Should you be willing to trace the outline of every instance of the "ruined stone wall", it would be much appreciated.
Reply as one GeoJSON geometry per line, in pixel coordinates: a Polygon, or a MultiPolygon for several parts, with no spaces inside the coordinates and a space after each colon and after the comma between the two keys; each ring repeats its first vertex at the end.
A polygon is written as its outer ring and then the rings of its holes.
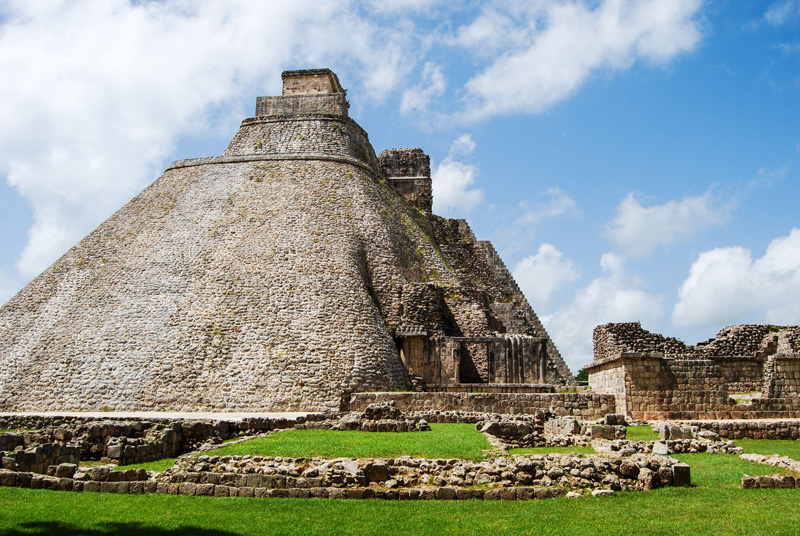
{"type": "Polygon", "coordinates": [[[764,389],[763,396],[766,398],[773,398],[789,400],[794,400],[800,407],[800,356],[795,355],[778,355],[770,357],[765,367],[764,389]]]}
{"type": "Polygon", "coordinates": [[[604,360],[588,366],[590,386],[593,392],[613,394],[616,398],[617,409],[636,419],[683,419],[750,418],[792,418],[800,414],[800,399],[796,393],[800,392],[800,359],[770,358],[775,364],[769,377],[761,386],[753,380],[729,382],[728,377],[744,377],[760,369],[764,361],[760,359],[667,359],[658,357],[629,355],[621,358],[604,360]],[[762,398],[753,400],[749,403],[738,403],[729,396],[736,392],[760,391],[763,384],[762,398]]]}
{"type": "Polygon", "coordinates": [[[729,394],[740,393],[759,392],[762,390],[764,382],[764,367],[766,360],[762,358],[750,358],[744,359],[738,358],[712,358],[719,366],[723,382],[727,385],[729,394]]]}
{"type": "Polygon", "coordinates": [[[572,416],[587,420],[595,420],[607,414],[616,412],[615,401],[613,395],[601,394],[567,393],[450,393],[430,392],[426,393],[408,392],[380,392],[353,394],[350,408],[354,411],[362,411],[368,405],[375,402],[394,401],[403,412],[452,411],[510,414],[534,413],[537,409],[552,410],[556,416],[572,416]]]}
{"type": "Polygon", "coordinates": [[[733,325],[725,327],[713,338],[693,346],[688,345],[677,339],[650,332],[642,328],[639,322],[602,324],[595,328],[593,335],[595,361],[618,357],[625,353],[655,353],[668,357],[688,358],[741,357],[763,357],[777,353],[791,353],[800,351],[800,326],[747,325],[733,325]]]}
{"type": "Polygon", "coordinates": [[[759,421],[747,420],[725,421],[714,420],[716,421],[688,421],[683,424],[691,426],[696,426],[702,430],[709,430],[719,434],[721,438],[729,440],[744,439],[794,440],[800,439],[800,420],[759,421]]]}
{"type": "Polygon", "coordinates": [[[430,158],[421,149],[415,148],[408,149],[390,149],[384,151],[378,156],[382,172],[389,180],[390,184],[413,205],[427,214],[431,214],[432,208],[432,183],[430,169],[430,158]]]}
{"type": "Polygon", "coordinates": [[[622,414],[628,414],[628,398],[626,395],[626,386],[625,369],[619,361],[615,360],[607,360],[606,362],[594,365],[591,369],[589,375],[589,386],[593,392],[613,395],[615,398],[615,403],[616,411],[622,414]]]}
{"type": "Polygon", "coordinates": [[[600,360],[619,357],[625,352],[658,353],[667,357],[686,355],[690,349],[682,342],[674,338],[669,338],[644,330],[639,322],[630,322],[628,323],[614,323],[597,326],[593,332],[594,360],[600,360]]]}

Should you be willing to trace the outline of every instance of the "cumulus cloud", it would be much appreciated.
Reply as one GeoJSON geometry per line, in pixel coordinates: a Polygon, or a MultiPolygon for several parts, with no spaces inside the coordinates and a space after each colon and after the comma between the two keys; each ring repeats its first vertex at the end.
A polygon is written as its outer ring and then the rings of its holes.
{"type": "Polygon", "coordinates": [[[367,3],[365,7],[374,12],[385,14],[395,14],[403,12],[424,12],[429,10],[438,4],[442,3],[442,0],[382,0],[379,2],[373,2],[367,3]]]}
{"type": "Polygon", "coordinates": [[[480,203],[484,197],[483,189],[473,187],[478,171],[477,166],[460,161],[459,157],[468,156],[475,148],[475,143],[469,134],[463,134],[454,141],[447,156],[432,172],[434,213],[445,215],[464,215],[480,203]]]}
{"type": "Polygon", "coordinates": [[[491,57],[505,50],[521,46],[532,40],[532,33],[536,31],[537,25],[535,20],[526,20],[526,16],[531,13],[530,9],[517,9],[521,7],[513,4],[498,6],[491,4],[485,7],[479,16],[469,23],[458,28],[454,36],[448,38],[447,42],[452,45],[465,47],[472,53],[478,56],[491,57]]]}
{"type": "Polygon", "coordinates": [[[214,111],[224,107],[240,118],[245,102],[249,110],[253,95],[278,92],[279,72],[285,67],[331,65],[343,71],[358,70],[362,90],[382,99],[413,66],[413,38],[399,27],[380,28],[359,15],[357,3],[319,0],[309,9],[308,3],[287,0],[266,2],[230,1],[133,2],[121,1],[48,2],[10,1],[2,3],[0,41],[0,144],[0,172],[33,206],[35,221],[17,267],[26,277],[34,276],[158,174],[180,135],[201,133],[237,123],[226,117],[214,119],[214,111]]]}
{"type": "Polygon", "coordinates": [[[626,270],[623,258],[612,252],[603,255],[600,262],[603,274],[576,292],[574,299],[553,314],[541,318],[552,338],[570,367],[575,370],[591,361],[593,353],[592,332],[597,325],[612,322],[638,321],[653,325],[662,317],[662,305],[660,297],[639,289],[640,283],[637,277],[626,270]]]}
{"type": "Polygon", "coordinates": [[[540,112],[571,95],[594,73],[600,70],[625,70],[640,59],[653,63],[664,63],[681,53],[692,50],[700,40],[699,24],[696,19],[702,0],[605,0],[597,3],[573,0],[564,2],[546,1],[512,4],[510,9],[505,2],[496,2],[474,22],[458,30],[455,42],[474,49],[485,47],[499,52],[495,60],[482,72],[466,82],[468,107],[460,115],[466,120],[479,120],[498,115],[540,112]]]}
{"type": "Polygon", "coordinates": [[[800,324],[800,229],[793,229],[788,236],[776,238],[770,243],[763,257],[754,259],[750,250],[740,247],[717,248],[701,253],[690,269],[689,275],[680,288],[677,301],[672,314],[672,323],[679,327],[697,327],[716,326],[740,322],[768,322],[776,324],[800,324]]]}
{"type": "Polygon", "coordinates": [[[800,19],[800,0],[781,0],[771,5],[765,15],[765,20],[771,24],[778,26],[786,24],[795,19],[800,19]]]}
{"type": "Polygon", "coordinates": [[[406,113],[423,111],[427,109],[429,104],[432,99],[443,94],[446,88],[446,81],[441,66],[431,62],[427,62],[423,69],[421,83],[404,92],[401,103],[401,112],[406,113]]]}
{"type": "Polygon", "coordinates": [[[540,245],[536,254],[525,257],[515,265],[512,271],[513,276],[534,308],[538,310],[548,310],[551,298],[554,294],[579,278],[579,273],[572,260],[565,258],[562,252],[550,244],[545,243],[540,245]]]}
{"type": "Polygon", "coordinates": [[[728,221],[734,206],[730,203],[722,203],[712,197],[710,191],[700,196],[688,196],[679,201],[672,200],[664,204],[647,207],[643,206],[635,194],[631,193],[617,207],[615,216],[607,228],[607,235],[616,246],[629,255],[643,257],[649,255],[655,248],[669,245],[681,240],[690,239],[698,232],[707,228],[723,224],[728,221]]]}

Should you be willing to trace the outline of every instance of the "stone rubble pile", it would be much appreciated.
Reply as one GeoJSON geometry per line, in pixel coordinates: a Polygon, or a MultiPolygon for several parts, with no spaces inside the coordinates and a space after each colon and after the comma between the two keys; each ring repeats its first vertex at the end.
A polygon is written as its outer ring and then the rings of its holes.
{"type": "Polygon", "coordinates": [[[130,494],[149,493],[209,496],[350,498],[355,499],[485,499],[522,500],[564,496],[567,492],[573,497],[589,493],[594,495],[623,490],[643,490],[672,485],[688,485],[691,481],[689,467],[670,457],[636,454],[626,457],[617,452],[600,455],[558,454],[502,457],[481,461],[450,459],[418,459],[406,457],[391,459],[338,459],[232,456],[183,456],[174,466],[163,473],[149,473],[143,469],[116,471],[109,467],[97,467],[80,472],[75,464],[62,464],[50,467],[47,475],[0,470],[0,485],[26,488],[130,494]]]}
{"type": "Polygon", "coordinates": [[[612,451],[621,453],[626,456],[635,453],[639,453],[663,455],[682,453],[696,453],[700,452],[715,453],[741,454],[743,449],[737,446],[731,441],[711,441],[695,439],[676,439],[678,440],[654,441],[615,440],[611,441],[592,441],[592,447],[598,452],[612,451]]]}
{"type": "Polygon", "coordinates": [[[602,455],[558,454],[501,457],[480,461],[453,459],[421,459],[405,457],[390,459],[357,459],[343,458],[331,460],[315,458],[208,456],[180,458],[174,466],[157,477],[157,481],[172,484],[219,484],[235,487],[282,489],[377,487],[390,489],[403,488],[486,486],[490,487],[539,486],[549,487],[558,486],[567,489],[609,489],[613,490],[646,489],[672,484],[672,467],[679,462],[671,458],[641,454],[624,457],[618,453],[602,455]]]}
{"type": "Polygon", "coordinates": [[[0,452],[0,467],[5,470],[40,473],[45,474],[50,466],[57,465],[64,463],[77,464],[80,460],[81,446],[72,444],[46,443],[34,445],[28,448],[19,445],[12,451],[6,451],[0,452]]]}

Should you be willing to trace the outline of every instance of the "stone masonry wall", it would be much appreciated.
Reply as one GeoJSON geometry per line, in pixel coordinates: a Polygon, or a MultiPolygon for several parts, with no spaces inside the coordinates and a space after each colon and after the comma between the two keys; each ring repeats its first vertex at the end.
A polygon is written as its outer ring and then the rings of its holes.
{"type": "Polygon", "coordinates": [[[681,340],[670,338],[643,330],[639,322],[629,322],[600,325],[595,328],[593,333],[594,359],[599,360],[618,357],[627,352],[650,353],[658,353],[667,357],[686,355],[690,350],[681,340]]]}
{"type": "Polygon", "coordinates": [[[719,366],[723,381],[727,384],[729,394],[740,393],[761,392],[764,384],[764,367],[767,359],[759,358],[712,358],[719,366]]]}
{"type": "Polygon", "coordinates": [[[800,406],[800,356],[796,355],[787,356],[783,355],[770,356],[766,369],[763,397],[797,401],[800,406]]]}
{"type": "Polygon", "coordinates": [[[593,334],[594,350],[594,357],[596,361],[620,356],[624,353],[657,353],[666,357],[697,357],[702,358],[725,357],[763,357],[779,353],[789,353],[800,352],[800,326],[746,325],[733,325],[723,328],[713,339],[690,346],[677,339],[650,332],[642,328],[639,322],[603,324],[596,327],[593,334]]]}
{"type": "MultiPolygon", "coordinates": [[[[350,157],[365,164],[377,173],[378,167],[377,158],[363,130],[352,120],[345,118],[327,118],[302,116],[289,119],[261,118],[246,119],[224,152],[222,156],[255,155],[291,155],[312,157],[317,154],[345,157],[350,157]]],[[[346,181],[346,176],[338,179],[346,181]]]]}
{"type": "Polygon", "coordinates": [[[362,411],[368,405],[375,402],[394,401],[403,412],[424,412],[432,410],[510,414],[534,413],[537,409],[552,410],[555,416],[572,416],[585,420],[595,420],[607,414],[616,412],[615,399],[611,394],[551,393],[452,393],[380,392],[353,394],[350,407],[351,411],[362,411]]]}
{"type": "Polygon", "coordinates": [[[349,104],[343,94],[330,94],[326,95],[308,95],[286,96],[277,97],[273,96],[258,97],[256,103],[256,117],[273,116],[316,115],[342,117],[347,117],[349,104]]]}
{"type": "Polygon", "coordinates": [[[769,421],[760,420],[756,421],[750,420],[722,421],[716,420],[714,421],[687,421],[683,424],[697,427],[703,430],[709,430],[719,434],[722,439],[730,440],[743,439],[796,440],[800,439],[800,420],[791,420],[769,421]]]}
{"type": "Polygon", "coordinates": [[[779,357],[769,358],[776,363],[771,380],[764,385],[772,385],[772,391],[762,390],[762,398],[753,400],[749,403],[738,403],[729,396],[751,386],[741,382],[728,383],[728,376],[736,376],[736,364],[743,365],[742,377],[750,370],[758,369],[763,361],[759,359],[669,359],[649,356],[628,356],[616,359],[608,359],[588,366],[590,386],[593,392],[613,394],[616,398],[617,409],[635,419],[703,419],[736,418],[793,418],[800,415],[800,397],[796,394],[800,389],[800,359],[779,357]]]}
{"type": "Polygon", "coordinates": [[[626,395],[626,387],[625,370],[620,361],[616,360],[606,360],[606,362],[593,366],[589,375],[589,386],[593,392],[613,395],[615,398],[615,406],[616,412],[627,415],[629,410],[628,405],[628,398],[626,395]]]}

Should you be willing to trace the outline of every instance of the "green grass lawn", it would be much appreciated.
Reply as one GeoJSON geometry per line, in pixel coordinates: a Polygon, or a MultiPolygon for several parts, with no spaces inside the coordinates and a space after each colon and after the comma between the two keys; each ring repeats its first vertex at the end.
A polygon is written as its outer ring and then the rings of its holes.
{"type": "Polygon", "coordinates": [[[630,440],[643,441],[655,441],[659,439],[658,433],[653,432],[651,426],[643,425],[639,426],[628,426],[626,432],[626,438],[630,440]]]}
{"type": "MultiPolygon", "coordinates": [[[[157,536],[240,536],[262,534],[300,535],[379,534],[461,535],[510,534],[641,535],[704,534],[727,535],[795,535],[800,519],[800,490],[743,490],[740,486],[741,476],[790,472],[741,460],[736,455],[703,453],[674,455],[692,467],[693,488],[668,488],[645,492],[619,493],[610,497],[517,502],[484,501],[343,501],[339,500],[216,498],[151,495],[142,496],[57,492],[0,487],[0,536],[59,534],[67,536],[84,536],[153,534],[157,536]]],[[[326,430],[288,431],[218,449],[215,453],[275,455],[298,457],[322,456],[339,457],[394,457],[405,454],[418,456],[480,459],[490,446],[470,424],[433,424],[432,431],[401,434],[386,433],[334,432],[326,430]]],[[[747,452],[781,453],[800,460],[800,442],[786,441],[737,440],[747,452]]],[[[578,446],[555,449],[515,449],[515,452],[574,452],[578,446]]],[[[652,434],[647,427],[629,427],[629,437],[643,438],[652,434]]],[[[154,464],[172,465],[173,459],[141,465],[155,471],[154,464]]]]}
{"type": "Polygon", "coordinates": [[[773,468],[740,460],[734,455],[685,454],[676,456],[692,466],[693,488],[669,488],[645,492],[620,493],[610,497],[519,502],[481,501],[359,501],[283,499],[211,498],[154,495],[150,496],[130,496],[0,488],[0,535],[59,534],[67,536],[134,535],[140,534],[218,536],[269,534],[296,535],[346,535],[417,534],[421,535],[556,534],[594,535],[598,534],[643,535],[713,534],[718,535],[796,535],[800,516],[797,490],[741,490],[739,484],[742,474],[771,474],[778,472],[773,468]]]}
{"type": "Polygon", "coordinates": [[[735,445],[743,448],[745,453],[754,453],[766,455],[778,454],[782,456],[787,456],[795,460],[800,460],[800,441],[792,440],[774,440],[752,439],[740,439],[735,441],[735,445]]]}
{"type": "Polygon", "coordinates": [[[386,433],[322,430],[289,430],[227,446],[205,453],[209,455],[246,455],[308,457],[397,457],[405,455],[432,458],[447,458],[482,459],[492,447],[483,435],[477,432],[473,424],[441,424],[433,423],[430,432],[386,433]]]}
{"type": "Polygon", "coordinates": [[[173,466],[177,458],[166,458],[160,460],[137,464],[119,466],[115,467],[115,470],[120,471],[122,470],[143,468],[150,471],[162,472],[173,466]]]}

